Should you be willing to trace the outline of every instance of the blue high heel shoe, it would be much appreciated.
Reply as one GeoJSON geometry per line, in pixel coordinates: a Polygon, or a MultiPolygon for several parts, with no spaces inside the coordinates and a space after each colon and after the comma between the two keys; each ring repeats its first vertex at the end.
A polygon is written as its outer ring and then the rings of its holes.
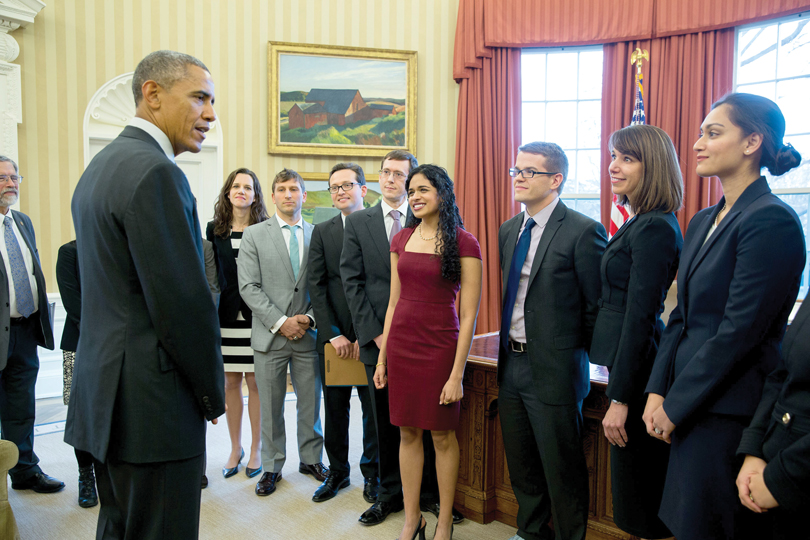
{"type": "Polygon", "coordinates": [[[225,479],[229,478],[237,474],[238,472],[241,461],[244,457],[245,453],[244,454],[244,449],[242,449],[240,458],[235,467],[229,468],[223,467],[222,472],[225,479]]]}

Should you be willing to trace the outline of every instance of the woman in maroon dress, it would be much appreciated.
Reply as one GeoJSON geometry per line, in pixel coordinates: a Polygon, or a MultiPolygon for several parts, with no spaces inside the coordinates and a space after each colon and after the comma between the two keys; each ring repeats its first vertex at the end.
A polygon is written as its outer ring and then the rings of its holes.
{"type": "Polygon", "coordinates": [[[455,434],[459,421],[460,401],[463,397],[462,378],[475,327],[482,287],[482,265],[479,245],[474,236],[465,231],[455,201],[452,181],[443,168],[433,165],[422,165],[411,172],[406,185],[412,215],[404,229],[391,242],[391,289],[379,359],[374,378],[377,388],[383,388],[388,382],[391,423],[401,427],[400,464],[406,518],[399,538],[403,540],[424,539],[426,523],[420,513],[419,501],[423,456],[422,440],[423,430],[430,430],[435,450],[441,509],[434,538],[440,540],[452,539],[452,508],[459,467],[459,447],[455,434]],[[456,310],[456,297],[460,290],[458,314],[456,310]]]}

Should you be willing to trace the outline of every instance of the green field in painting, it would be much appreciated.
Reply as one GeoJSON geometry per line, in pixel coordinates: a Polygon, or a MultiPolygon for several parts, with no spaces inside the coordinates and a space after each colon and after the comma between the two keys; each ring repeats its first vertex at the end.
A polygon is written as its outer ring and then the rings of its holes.
{"type": "Polygon", "coordinates": [[[298,128],[292,129],[285,123],[280,124],[280,142],[285,143],[333,144],[385,146],[405,146],[405,112],[403,111],[398,114],[375,118],[365,123],[358,123],[342,126],[317,125],[309,129],[298,128]]]}
{"type": "MultiPolygon", "coordinates": [[[[307,199],[302,208],[302,218],[306,221],[312,224],[316,208],[333,208],[330,192],[323,190],[317,191],[307,191],[307,199]]],[[[364,199],[364,207],[367,208],[379,204],[381,197],[380,193],[369,188],[364,199]]]]}

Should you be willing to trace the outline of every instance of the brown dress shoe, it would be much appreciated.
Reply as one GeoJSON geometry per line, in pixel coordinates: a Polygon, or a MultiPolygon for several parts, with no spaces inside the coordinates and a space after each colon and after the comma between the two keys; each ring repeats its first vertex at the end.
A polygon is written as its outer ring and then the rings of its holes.
{"type": "Polygon", "coordinates": [[[276,482],[282,479],[282,475],[281,472],[277,473],[265,472],[257,484],[255,489],[256,495],[263,496],[269,495],[275,491],[276,487],[276,482]]]}
{"type": "Polygon", "coordinates": [[[302,463],[299,464],[299,472],[303,474],[309,474],[315,477],[319,482],[324,482],[329,472],[329,469],[319,462],[319,463],[309,465],[302,463]]]}

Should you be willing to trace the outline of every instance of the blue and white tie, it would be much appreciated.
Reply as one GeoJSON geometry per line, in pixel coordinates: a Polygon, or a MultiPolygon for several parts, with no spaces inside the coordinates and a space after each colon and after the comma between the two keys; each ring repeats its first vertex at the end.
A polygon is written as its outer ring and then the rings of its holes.
{"type": "Polygon", "coordinates": [[[12,278],[16,299],[17,311],[24,317],[30,316],[34,311],[34,304],[32,291],[22,252],[15,233],[12,226],[12,218],[5,215],[4,222],[4,237],[10,264],[12,278]]]}

